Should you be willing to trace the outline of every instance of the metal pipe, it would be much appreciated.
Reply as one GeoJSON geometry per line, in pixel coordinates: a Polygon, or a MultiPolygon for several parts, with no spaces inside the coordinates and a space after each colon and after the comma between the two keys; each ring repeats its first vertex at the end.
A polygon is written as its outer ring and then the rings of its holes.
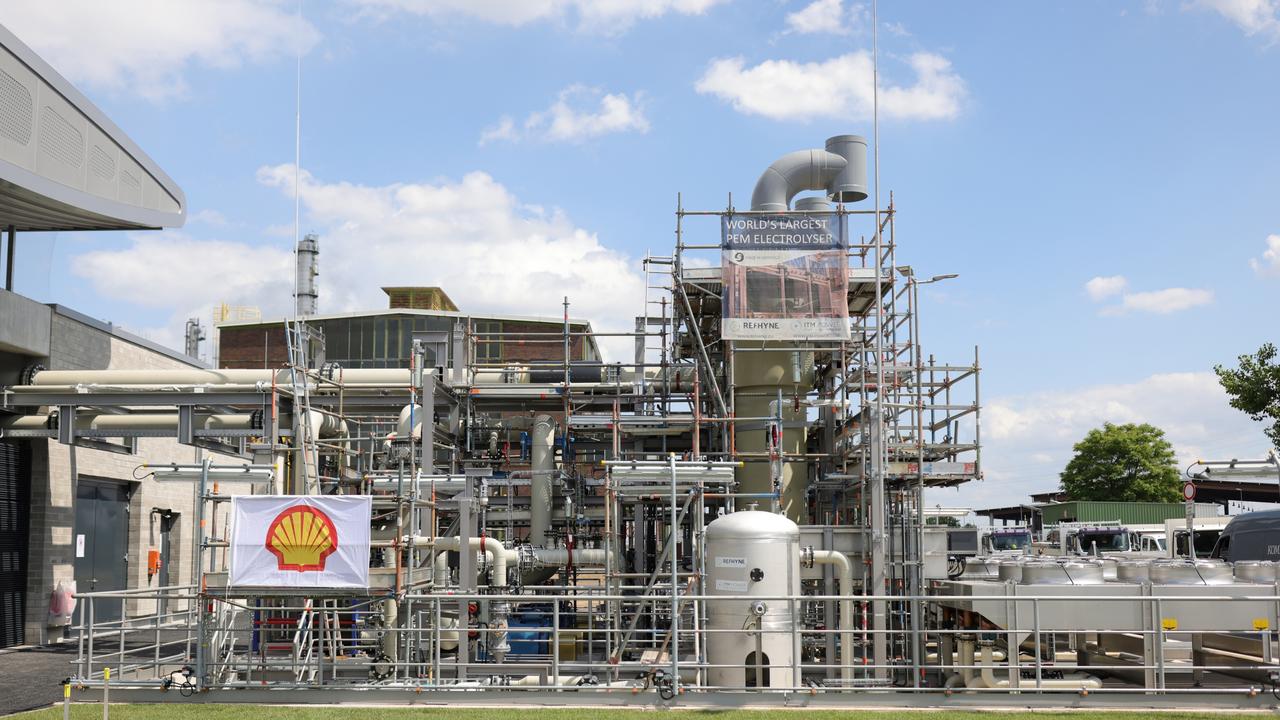
{"type": "Polygon", "coordinates": [[[814,550],[809,548],[811,565],[833,565],[839,586],[840,600],[840,616],[839,620],[841,675],[842,680],[847,682],[853,680],[853,670],[852,665],[854,618],[852,597],[853,587],[852,580],[853,572],[851,563],[847,556],[840,552],[827,550],[814,550]]]}
{"type": "Polygon", "coordinates": [[[530,506],[531,516],[529,542],[536,546],[546,546],[550,524],[553,490],[553,477],[555,472],[554,443],[555,424],[549,415],[542,414],[535,417],[533,426],[530,432],[532,473],[530,506]]]}
{"type": "Polygon", "coordinates": [[[845,158],[825,150],[812,149],[793,152],[783,156],[770,165],[759,178],[753,191],[751,205],[753,211],[785,212],[789,209],[792,198],[798,193],[805,190],[824,190],[838,178],[847,165],[845,158]]]}
{"type": "Polygon", "coordinates": [[[7,243],[5,267],[5,290],[12,292],[14,287],[15,264],[16,231],[15,226],[11,225],[7,227],[7,243]]]}

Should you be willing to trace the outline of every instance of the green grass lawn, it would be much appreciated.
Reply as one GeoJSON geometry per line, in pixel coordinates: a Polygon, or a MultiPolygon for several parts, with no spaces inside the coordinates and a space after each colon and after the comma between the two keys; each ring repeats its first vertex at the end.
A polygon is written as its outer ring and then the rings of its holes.
{"type": "MultiPolygon", "coordinates": [[[[654,710],[601,708],[551,709],[529,708],[457,708],[306,706],[186,704],[177,701],[160,704],[112,705],[110,718],[122,720],[428,720],[436,718],[452,720],[582,720],[590,718],[642,718],[654,710]]],[[[689,720],[769,720],[776,717],[795,720],[852,720],[866,718],[873,720],[990,720],[991,712],[815,710],[686,710],[664,711],[689,720]]],[[[1235,717],[1258,717],[1254,715],[1218,713],[1169,713],[1107,712],[1106,720],[1150,720],[1154,716],[1162,720],[1186,720],[1206,718],[1225,720],[1235,717]]],[[[99,720],[102,716],[101,705],[85,704],[71,707],[74,720],[99,720]]],[[[62,708],[54,707],[13,716],[22,720],[61,720],[62,708]]],[[[1094,712],[1051,712],[1051,720],[1088,720],[1101,714],[1094,712]]],[[[999,720],[1045,719],[1046,713],[1018,712],[998,712],[999,720]]]]}

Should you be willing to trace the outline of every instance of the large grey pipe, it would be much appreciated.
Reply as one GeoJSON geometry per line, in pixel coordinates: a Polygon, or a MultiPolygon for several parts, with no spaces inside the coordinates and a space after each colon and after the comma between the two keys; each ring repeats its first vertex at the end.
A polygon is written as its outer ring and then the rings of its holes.
{"type": "Polygon", "coordinates": [[[846,165],[826,188],[828,197],[835,202],[848,203],[861,201],[868,197],[867,171],[867,139],[856,135],[840,135],[829,138],[825,144],[826,151],[839,155],[846,161],[846,165]]]}
{"type": "Polygon", "coordinates": [[[789,209],[792,198],[803,190],[825,190],[837,179],[848,164],[845,158],[832,152],[814,149],[793,152],[783,156],[770,165],[759,178],[752,195],[751,209],[757,211],[785,212],[789,209]]]}
{"type": "Polygon", "coordinates": [[[531,515],[529,543],[535,546],[546,547],[549,530],[552,504],[552,482],[555,470],[554,455],[554,422],[550,416],[544,414],[536,416],[530,433],[531,447],[531,515]]]}

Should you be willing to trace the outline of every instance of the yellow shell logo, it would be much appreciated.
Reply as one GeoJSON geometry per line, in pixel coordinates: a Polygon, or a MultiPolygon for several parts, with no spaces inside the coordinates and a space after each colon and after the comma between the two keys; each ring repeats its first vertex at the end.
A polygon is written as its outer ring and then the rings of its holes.
{"type": "Polygon", "coordinates": [[[281,512],[267,528],[265,547],[276,557],[279,570],[292,570],[300,572],[324,570],[326,558],[338,549],[337,531],[331,519],[319,509],[304,505],[296,505],[281,512]]]}

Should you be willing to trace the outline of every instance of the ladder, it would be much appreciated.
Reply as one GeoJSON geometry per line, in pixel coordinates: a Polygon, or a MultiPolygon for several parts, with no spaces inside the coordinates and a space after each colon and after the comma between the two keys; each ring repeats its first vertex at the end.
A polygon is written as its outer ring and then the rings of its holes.
{"type": "Polygon", "coordinates": [[[311,419],[307,365],[310,334],[305,322],[285,320],[285,324],[294,410],[292,428],[299,466],[301,470],[302,486],[291,488],[294,494],[317,494],[319,490],[319,450],[316,445],[311,419]]]}

